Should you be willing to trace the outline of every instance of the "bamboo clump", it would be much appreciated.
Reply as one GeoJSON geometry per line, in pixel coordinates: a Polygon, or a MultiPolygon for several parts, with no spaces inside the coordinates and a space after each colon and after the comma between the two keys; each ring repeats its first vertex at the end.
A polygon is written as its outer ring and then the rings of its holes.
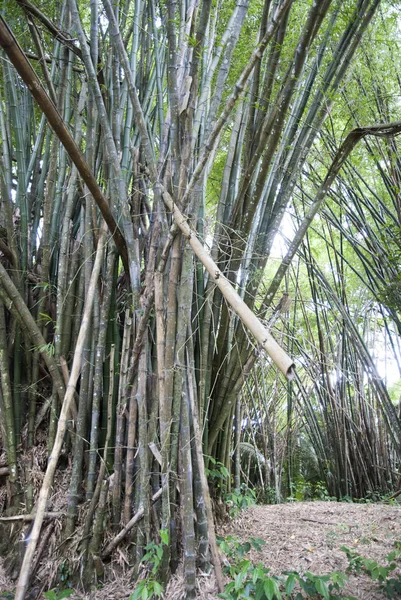
{"type": "MultiPolygon", "coordinates": [[[[54,537],[53,514],[61,515],[60,552],[71,566],[71,578],[88,586],[106,576],[120,546],[137,576],[148,544],[168,531],[158,576],[165,584],[182,560],[186,597],[195,597],[197,570],[207,573],[213,568],[219,592],[224,586],[212,512],[219,495],[246,482],[263,490],[273,489],[277,501],[294,487],[302,444],[317,455],[315,468],[335,496],[383,483],[385,478],[368,472],[368,462],[376,463],[387,475],[400,453],[401,436],[397,415],[386,388],[379,383],[364,337],[347,312],[344,289],[331,285],[313,258],[309,238],[312,219],[336,196],[335,183],[345,172],[357,140],[389,143],[400,129],[398,123],[355,129],[339,148],[331,143],[324,174],[314,172],[309,159],[319,148],[329,105],[339,101],[347,70],[378,6],[378,0],[359,1],[341,21],[336,3],[263,2],[259,24],[252,29],[248,54],[241,47],[250,2],[238,2],[224,10],[207,1],[195,6],[168,0],[165,5],[149,0],[120,3],[91,1],[85,9],[71,0],[52,18],[27,0],[19,0],[14,11],[7,7],[0,18],[3,79],[0,90],[1,166],[0,277],[0,412],[11,508],[27,505],[23,518],[34,520],[20,572],[15,599],[24,599],[47,550],[39,536],[46,518],[46,535],[54,537]],[[269,287],[265,278],[274,239],[293,197],[297,194],[297,232],[269,287]],[[313,320],[299,297],[304,293],[294,266],[297,256],[303,259],[316,312],[313,320]],[[43,480],[39,487],[30,474],[44,434],[47,446],[43,480]],[[53,510],[57,477],[65,462],[68,482],[62,503],[53,510]],[[206,479],[212,463],[225,468],[228,475],[219,491],[206,479]],[[331,383],[334,357],[351,381],[341,389],[331,383]],[[281,285],[294,299],[270,315],[281,285]],[[363,425],[370,433],[370,442],[362,453],[356,432],[363,425]],[[298,338],[294,315],[301,315],[305,338],[298,338]],[[332,327],[342,341],[341,352],[329,333],[332,327]],[[307,211],[302,202],[313,189],[313,201],[307,211]],[[373,386],[367,392],[362,382],[368,372],[373,386]],[[332,314],[319,309],[330,298],[332,314]],[[333,459],[332,479],[324,467],[333,459]],[[21,19],[27,19],[27,32],[21,30],[21,19]],[[383,426],[377,423],[378,413],[386,419],[383,426]],[[295,18],[300,26],[291,34],[295,18]]],[[[330,260],[340,260],[331,246],[326,245],[330,260]]]]}

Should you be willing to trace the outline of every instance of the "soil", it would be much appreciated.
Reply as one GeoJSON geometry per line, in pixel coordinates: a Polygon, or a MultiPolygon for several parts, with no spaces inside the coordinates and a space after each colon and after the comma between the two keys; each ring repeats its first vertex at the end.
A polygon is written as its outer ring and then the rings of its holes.
{"type": "MultiPolygon", "coordinates": [[[[348,563],[346,556],[340,548],[344,545],[362,555],[386,565],[385,556],[394,549],[394,543],[401,540],[401,507],[382,504],[359,504],[315,501],[280,505],[255,506],[243,511],[238,518],[219,529],[219,536],[237,536],[243,543],[253,537],[262,538],[266,543],[260,552],[253,550],[249,554],[253,562],[262,564],[278,575],[287,570],[295,570],[301,573],[307,571],[321,575],[330,573],[336,570],[345,571],[348,563]]],[[[126,599],[133,590],[129,578],[125,582],[120,572],[114,581],[110,581],[101,588],[87,595],[77,594],[69,597],[85,600],[117,600],[126,599]]],[[[343,595],[349,595],[361,600],[382,600],[385,596],[377,588],[377,583],[363,575],[351,575],[343,595]]],[[[198,599],[217,600],[213,574],[198,577],[198,599]]],[[[185,595],[182,575],[178,573],[169,584],[165,600],[181,600],[185,595]]],[[[12,590],[15,584],[9,580],[5,573],[0,559],[0,593],[12,590]]]]}

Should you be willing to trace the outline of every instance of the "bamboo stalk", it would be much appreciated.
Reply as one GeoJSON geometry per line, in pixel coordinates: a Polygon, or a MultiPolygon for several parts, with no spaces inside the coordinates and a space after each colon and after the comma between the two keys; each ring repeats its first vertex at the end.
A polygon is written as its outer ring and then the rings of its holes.
{"type": "Polygon", "coordinates": [[[43,517],[50,492],[67,425],[67,421],[71,403],[74,396],[77,382],[81,367],[81,360],[84,343],[90,323],[90,317],[93,305],[95,290],[100,271],[106,239],[104,232],[99,240],[94,267],[85,304],[85,308],[79,336],[75,350],[73,363],[70,377],[60,414],[55,442],[48,463],[36,507],[36,514],[29,542],[27,546],[17,585],[15,600],[24,600],[28,588],[31,566],[37,544],[40,538],[40,532],[43,521],[43,517]]]}
{"type": "Polygon", "coordinates": [[[17,454],[16,444],[15,425],[14,412],[12,398],[12,389],[11,385],[8,361],[4,307],[0,300],[0,376],[2,400],[4,408],[4,422],[5,434],[4,442],[7,453],[8,472],[11,484],[16,484],[18,477],[17,454]]]}
{"type": "Polygon", "coordinates": [[[189,404],[187,386],[184,382],[183,389],[183,396],[181,404],[180,433],[180,500],[182,516],[184,561],[184,574],[186,598],[195,598],[196,569],[195,564],[195,545],[194,514],[193,507],[194,503],[193,492],[193,475],[191,455],[191,444],[190,429],[189,404]]]}
{"type": "Polygon", "coordinates": [[[217,545],[210,494],[206,474],[202,446],[202,435],[198,418],[198,413],[193,392],[194,388],[194,384],[191,371],[189,369],[188,374],[188,393],[190,404],[193,429],[194,429],[194,440],[197,457],[198,466],[202,483],[206,511],[208,522],[208,529],[209,541],[212,559],[215,571],[216,579],[219,592],[223,592],[224,588],[224,582],[220,560],[217,545]]]}
{"type": "Polygon", "coordinates": [[[53,356],[49,351],[45,341],[40,331],[29,310],[2,264],[0,262],[0,282],[2,286],[0,289],[0,296],[6,308],[12,313],[25,329],[31,340],[43,357],[55,384],[59,398],[62,401],[64,397],[64,385],[56,363],[53,356]]]}

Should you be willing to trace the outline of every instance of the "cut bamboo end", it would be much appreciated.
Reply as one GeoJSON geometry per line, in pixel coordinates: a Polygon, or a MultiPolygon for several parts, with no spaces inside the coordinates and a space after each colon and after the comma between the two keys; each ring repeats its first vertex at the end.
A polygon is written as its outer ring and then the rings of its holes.
{"type": "Polygon", "coordinates": [[[291,381],[295,379],[295,365],[294,363],[287,369],[286,376],[289,381],[291,381]]]}

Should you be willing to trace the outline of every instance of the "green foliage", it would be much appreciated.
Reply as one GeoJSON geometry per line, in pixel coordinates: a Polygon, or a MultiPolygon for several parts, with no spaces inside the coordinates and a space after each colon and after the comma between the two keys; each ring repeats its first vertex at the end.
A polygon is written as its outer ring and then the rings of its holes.
{"type": "Polygon", "coordinates": [[[70,564],[68,560],[63,560],[59,566],[58,570],[59,576],[59,580],[65,587],[69,588],[73,585],[70,583],[71,575],[72,577],[72,572],[70,564]]]}
{"type": "Polygon", "coordinates": [[[401,595],[401,575],[397,575],[391,578],[390,574],[397,568],[401,555],[401,542],[395,542],[396,549],[386,556],[387,564],[383,565],[372,559],[361,556],[360,554],[345,546],[340,547],[346,553],[349,563],[346,571],[349,573],[364,573],[370,576],[373,581],[377,581],[379,585],[379,589],[383,592],[385,597],[390,599],[400,597],[401,595]]]}
{"type": "Polygon", "coordinates": [[[229,472],[227,468],[220,462],[216,461],[213,457],[209,456],[207,458],[209,463],[213,464],[213,468],[205,468],[206,474],[209,480],[218,481],[226,481],[229,476],[229,472]]]}
{"type": "Polygon", "coordinates": [[[226,538],[218,537],[218,543],[221,550],[224,554],[235,562],[239,559],[242,559],[246,553],[247,553],[253,548],[258,551],[261,551],[262,547],[266,542],[259,538],[254,537],[243,543],[242,543],[234,536],[227,536],[226,538]]]}
{"type": "Polygon", "coordinates": [[[245,509],[254,504],[255,504],[256,496],[255,492],[251,489],[244,483],[242,483],[240,489],[230,493],[226,495],[225,499],[230,511],[230,517],[235,518],[239,514],[241,510],[245,509]]]}
{"type": "Polygon", "coordinates": [[[41,346],[35,346],[34,345],[33,350],[38,352],[42,354],[46,353],[50,356],[54,356],[55,352],[55,347],[53,343],[50,342],[46,344],[41,346]]]}
{"type": "Polygon", "coordinates": [[[186,41],[187,41],[189,47],[194,48],[196,48],[197,44],[197,40],[195,36],[191,35],[187,35],[186,37],[186,41]]]}
{"type": "Polygon", "coordinates": [[[150,598],[160,598],[163,592],[163,588],[160,583],[153,579],[144,579],[139,582],[134,592],[130,597],[130,600],[146,600],[150,598]]]}
{"type": "Polygon", "coordinates": [[[40,312],[38,321],[41,322],[43,322],[46,326],[53,322],[53,320],[51,316],[46,313],[42,312],[40,312]]]}
{"type": "Polygon", "coordinates": [[[256,504],[276,504],[278,501],[276,490],[274,487],[264,486],[266,487],[256,487],[255,490],[256,500],[256,504]]]}
{"type": "Polygon", "coordinates": [[[49,600],[63,600],[63,599],[68,597],[75,592],[71,589],[63,589],[59,591],[56,587],[55,589],[51,590],[48,591],[43,594],[46,599],[49,600]]]}
{"type": "MultiPolygon", "coordinates": [[[[383,502],[391,504],[392,503],[391,496],[393,495],[393,491],[389,492],[386,492],[382,490],[378,489],[379,490],[368,490],[366,493],[364,498],[357,500],[360,503],[365,503],[367,504],[372,503],[383,502]]],[[[391,482],[388,484],[391,485],[391,482]]],[[[353,500],[356,501],[356,499],[353,500]]]]}
{"type": "Polygon", "coordinates": [[[322,481],[312,482],[301,476],[296,482],[291,484],[291,494],[287,501],[292,501],[325,500],[329,501],[337,499],[331,496],[328,491],[325,482],[322,481]]]}
{"type": "Polygon", "coordinates": [[[160,534],[161,542],[157,545],[153,540],[145,546],[146,552],[142,558],[142,561],[145,565],[147,576],[138,582],[134,591],[130,596],[130,600],[147,600],[151,598],[160,598],[163,593],[163,587],[157,580],[157,575],[162,562],[165,546],[167,546],[169,542],[169,534],[167,530],[160,530],[160,534]]]}
{"type": "MultiPolygon", "coordinates": [[[[61,589],[57,588],[57,587],[53,589],[43,593],[44,598],[48,600],[62,600],[70,596],[74,593],[74,589],[68,588],[59,590],[61,589]]],[[[0,594],[0,599],[5,600],[13,600],[15,596],[15,591],[5,591],[0,594]]]]}
{"type": "Polygon", "coordinates": [[[219,539],[220,550],[227,556],[229,564],[225,569],[226,574],[230,577],[231,581],[226,585],[224,593],[219,596],[226,600],[237,600],[241,598],[255,598],[255,600],[275,600],[290,599],[301,600],[305,598],[322,598],[326,600],[336,599],[351,600],[353,598],[340,595],[347,581],[347,576],[343,573],[336,571],[329,575],[315,575],[308,571],[302,574],[295,571],[284,572],[280,576],[270,575],[270,570],[260,564],[256,565],[244,556],[253,548],[259,552],[265,542],[258,538],[251,538],[248,542],[242,543],[234,537],[230,536],[225,539],[219,539]]]}

